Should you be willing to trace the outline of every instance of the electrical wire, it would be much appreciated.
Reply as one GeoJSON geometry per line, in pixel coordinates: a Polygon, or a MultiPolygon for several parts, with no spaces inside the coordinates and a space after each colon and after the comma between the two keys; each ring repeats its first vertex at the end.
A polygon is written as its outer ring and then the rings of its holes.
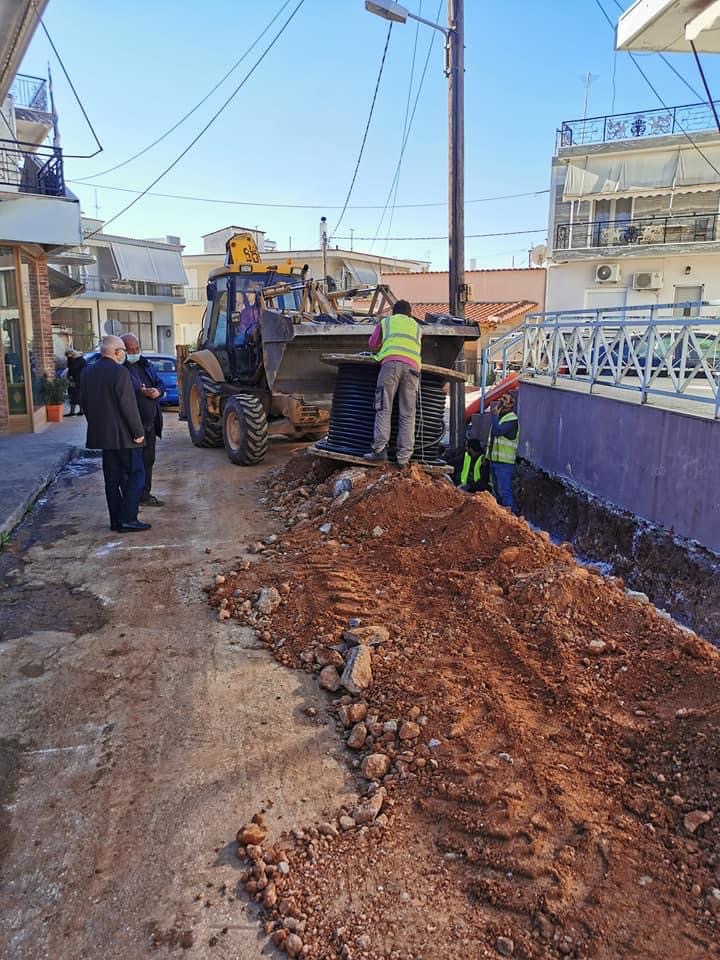
{"type": "Polygon", "coordinates": [[[344,204],[335,228],[337,231],[344,217],[356,180],[358,172],[364,151],[374,111],[380,84],[384,68],[393,25],[392,20],[389,24],[386,38],[375,87],[368,117],[354,171],[344,204]]]}
{"type": "MultiPolygon", "coordinates": [[[[341,204],[298,204],[222,199],[189,195],[180,195],[146,191],[146,195],[157,198],[226,205],[257,207],[275,209],[335,210],[343,208],[341,204]]],[[[464,201],[466,205],[538,196],[550,193],[549,189],[540,190],[472,199],[464,201]]],[[[130,188],[89,183],[78,180],[67,179],[66,182],[99,189],[126,193],[139,194],[143,192],[141,188],[130,188]]],[[[438,207],[447,207],[447,201],[398,204],[396,209],[412,209],[438,207]]],[[[384,205],[355,205],[349,204],[347,210],[382,210],[384,205]]]]}
{"type": "MultiPolygon", "coordinates": [[[[676,119],[675,124],[690,143],[715,173],[720,177],[720,170],[710,159],[684,127],[676,119]]],[[[668,111],[671,110],[643,69],[638,62],[636,57],[632,53],[628,51],[628,55],[635,66],[645,81],[664,109],[668,111]]],[[[595,4],[600,10],[613,31],[615,31],[615,25],[600,2],[600,0],[594,0],[595,4]]]]}
{"type": "Polygon", "coordinates": [[[696,48],[694,41],[690,40],[690,44],[698,70],[704,86],[707,96],[707,100],[712,110],[719,133],[720,131],[720,121],[715,103],[713,99],[705,73],[696,48]]]}
{"type": "Polygon", "coordinates": [[[98,149],[91,154],[85,155],[64,154],[64,158],[79,159],[90,159],[96,156],[103,151],[103,147],[99,139],[92,123],[73,83],[62,59],[37,8],[36,0],[31,0],[34,13],[45,34],[48,41],[68,83],[92,134],[97,145],[98,149]]]}
{"type": "Polygon", "coordinates": [[[125,160],[105,170],[80,178],[73,182],[80,183],[109,174],[129,164],[146,153],[170,135],[201,107],[231,75],[247,57],[262,39],[292,0],[285,0],[281,7],[253,42],[244,52],[241,56],[202,99],[179,119],[176,123],[144,148],[125,160]]]}
{"type": "MultiPolygon", "coordinates": [[[[465,234],[466,239],[499,237],[525,235],[542,233],[546,232],[547,227],[537,229],[474,234],[465,234]]],[[[389,237],[388,239],[394,241],[423,241],[448,240],[448,234],[435,236],[419,236],[389,237]]],[[[369,237],[353,236],[354,241],[368,241],[373,239],[369,237]]],[[[333,237],[338,240],[350,240],[351,237],[333,237]]]]}
{"type": "MultiPolygon", "coordinates": [[[[417,107],[427,71],[432,50],[436,37],[433,31],[429,44],[415,99],[405,135],[391,185],[370,247],[371,251],[379,234],[390,202],[395,184],[399,178],[402,162],[414,120],[417,107]]],[[[436,20],[440,14],[443,0],[440,0],[436,20]]],[[[389,235],[386,239],[386,244],[390,239],[389,235]]]]}
{"type": "Polygon", "coordinates": [[[103,224],[103,226],[86,235],[86,239],[99,233],[109,224],[115,221],[135,205],[140,200],[164,177],[180,162],[220,116],[260,65],[279,39],[302,6],[306,0],[299,0],[292,12],[260,56],[229,96],[195,137],[181,152],[139,195],[103,224]]]}

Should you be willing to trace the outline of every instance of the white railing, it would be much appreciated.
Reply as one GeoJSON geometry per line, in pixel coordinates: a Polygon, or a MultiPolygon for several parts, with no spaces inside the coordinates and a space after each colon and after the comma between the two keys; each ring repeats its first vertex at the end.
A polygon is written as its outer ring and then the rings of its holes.
{"type": "Polygon", "coordinates": [[[481,386],[484,398],[490,369],[496,370],[496,379],[515,369],[527,377],[540,376],[548,378],[553,386],[564,381],[577,381],[587,384],[590,392],[597,386],[635,392],[644,404],[652,396],[682,399],[713,406],[715,418],[720,418],[720,302],[695,302],[560,312],[528,315],[526,322],[484,350],[482,355],[481,386]]]}

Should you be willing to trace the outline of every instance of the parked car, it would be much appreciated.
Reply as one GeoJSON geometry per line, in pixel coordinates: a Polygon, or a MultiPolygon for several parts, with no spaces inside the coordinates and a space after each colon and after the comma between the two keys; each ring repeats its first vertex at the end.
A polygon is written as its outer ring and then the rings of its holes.
{"type": "MultiPolygon", "coordinates": [[[[177,381],[176,358],[170,354],[164,354],[148,351],[143,351],[143,357],[152,362],[165,389],[165,393],[160,401],[161,405],[177,405],[179,401],[177,381]]],[[[84,357],[88,364],[94,363],[101,355],[98,351],[85,352],[84,357]]],[[[67,367],[59,375],[63,377],[67,377],[67,367]]]]}

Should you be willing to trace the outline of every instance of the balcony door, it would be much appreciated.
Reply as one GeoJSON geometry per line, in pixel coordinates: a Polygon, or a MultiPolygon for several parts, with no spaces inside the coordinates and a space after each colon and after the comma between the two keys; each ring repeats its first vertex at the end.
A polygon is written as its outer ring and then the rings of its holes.
{"type": "Polygon", "coordinates": [[[629,242],[627,238],[632,216],[632,198],[599,199],[595,203],[593,223],[593,236],[592,245],[596,247],[613,246],[629,242]]]}

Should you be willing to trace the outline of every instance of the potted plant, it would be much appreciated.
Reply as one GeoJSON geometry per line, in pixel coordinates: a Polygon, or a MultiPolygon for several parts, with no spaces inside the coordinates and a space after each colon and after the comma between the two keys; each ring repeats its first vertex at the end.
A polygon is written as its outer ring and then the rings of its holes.
{"type": "Polygon", "coordinates": [[[67,384],[65,380],[60,378],[52,379],[45,376],[42,382],[42,397],[45,402],[48,422],[62,422],[63,409],[66,393],[67,384]]]}

